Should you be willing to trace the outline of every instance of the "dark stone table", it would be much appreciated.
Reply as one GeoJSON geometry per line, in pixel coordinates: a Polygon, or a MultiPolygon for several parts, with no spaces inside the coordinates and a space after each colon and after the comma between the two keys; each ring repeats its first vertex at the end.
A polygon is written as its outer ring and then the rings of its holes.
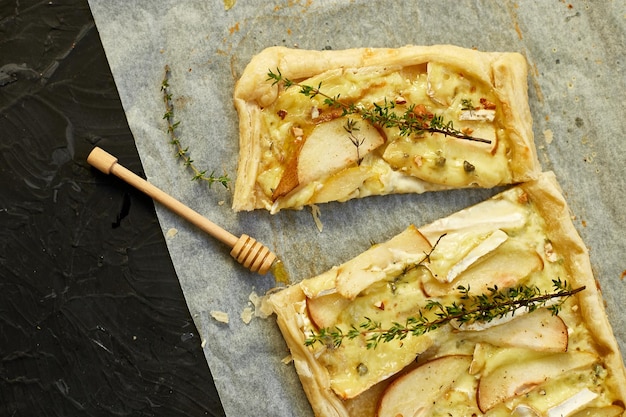
{"type": "Polygon", "coordinates": [[[89,151],[97,144],[120,158],[121,163],[138,174],[143,170],[86,0],[54,1],[4,1],[0,1],[0,416],[220,416],[224,414],[170,258],[150,199],[118,180],[95,171],[85,162],[89,151]]]}

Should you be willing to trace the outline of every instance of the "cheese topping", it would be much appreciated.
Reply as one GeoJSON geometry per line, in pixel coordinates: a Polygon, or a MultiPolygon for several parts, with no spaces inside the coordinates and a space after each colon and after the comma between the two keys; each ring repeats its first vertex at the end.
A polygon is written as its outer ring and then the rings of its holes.
{"type": "Polygon", "coordinates": [[[490,86],[457,69],[434,62],[410,67],[368,67],[357,69],[335,69],[304,80],[298,84],[321,88],[325,95],[338,98],[343,102],[366,108],[393,103],[393,111],[401,115],[413,105],[415,113],[440,117],[456,129],[474,137],[489,140],[489,144],[455,138],[438,133],[402,136],[398,128],[375,126],[355,115],[348,117],[342,115],[342,110],[328,107],[322,95],[311,97],[302,94],[297,86],[282,90],[272,104],[262,109],[262,156],[256,181],[259,192],[273,203],[271,209],[274,213],[284,207],[296,207],[329,201],[344,201],[351,198],[395,192],[421,192],[437,188],[478,186],[490,187],[511,182],[507,137],[502,120],[502,109],[490,86]],[[347,128],[351,122],[353,129],[347,128]]]}
{"type": "MultiPolygon", "coordinates": [[[[348,404],[375,384],[392,380],[402,371],[405,375],[387,387],[381,398],[414,398],[401,407],[414,407],[409,415],[399,410],[400,405],[380,405],[377,416],[417,415],[432,416],[467,415],[483,416],[520,415],[553,416],[567,409],[567,415],[586,407],[620,411],[621,406],[613,404],[617,396],[610,389],[612,376],[602,364],[601,355],[580,315],[576,297],[570,297],[557,318],[544,310],[529,313],[519,309],[509,324],[495,323],[470,330],[462,325],[447,325],[419,336],[408,335],[404,338],[380,343],[373,349],[366,348],[367,336],[344,340],[339,347],[315,345],[308,348],[328,372],[331,389],[348,404]],[[432,361],[447,358],[471,357],[469,368],[455,371],[444,384],[445,388],[424,398],[411,395],[400,381],[432,361]]],[[[320,328],[340,329],[344,333],[358,327],[366,318],[386,329],[422,312],[429,299],[449,305],[459,297],[456,287],[461,284],[473,287],[480,293],[491,287],[505,288],[521,284],[536,286],[546,292],[552,291],[552,279],[571,280],[556,247],[550,246],[544,222],[522,190],[517,187],[470,209],[481,211],[484,218],[493,218],[491,224],[479,220],[458,230],[453,228],[455,217],[451,217],[448,223],[436,223],[422,229],[423,235],[432,242],[437,229],[445,229],[447,241],[442,239],[425,261],[397,267],[398,258],[390,255],[388,268],[376,261],[366,252],[346,264],[300,284],[306,295],[307,309],[301,310],[300,328],[305,335],[320,328]],[[363,288],[358,287],[358,293],[346,298],[335,290],[342,269],[359,268],[354,277],[376,270],[377,278],[363,288]],[[443,283],[433,271],[446,277],[443,283]],[[448,270],[457,270],[449,279],[448,270]],[[511,209],[502,212],[503,204],[511,209]]],[[[396,246],[385,249],[390,253],[400,250],[396,246]]],[[[396,402],[382,400],[380,404],[392,404],[396,402]]],[[[387,242],[375,248],[380,252],[387,242]]],[[[456,217],[469,216],[461,211],[456,217]]],[[[444,363],[439,363],[440,369],[447,369],[444,363]]]]}

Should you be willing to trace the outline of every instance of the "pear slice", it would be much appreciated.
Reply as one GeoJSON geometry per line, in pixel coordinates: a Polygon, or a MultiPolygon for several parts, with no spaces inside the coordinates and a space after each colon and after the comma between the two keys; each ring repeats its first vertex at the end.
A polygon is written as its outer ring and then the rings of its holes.
{"type": "Polygon", "coordinates": [[[430,251],[431,247],[429,243],[415,227],[411,225],[406,230],[385,242],[374,246],[338,267],[336,282],[337,292],[346,298],[352,300],[362,291],[374,283],[387,277],[399,274],[408,266],[419,262],[426,258],[426,254],[430,251]]]}
{"type": "MultiPolygon", "coordinates": [[[[459,334],[461,338],[473,341],[485,342],[495,346],[504,347],[518,347],[547,352],[566,352],[568,345],[568,328],[560,317],[552,314],[549,310],[542,308],[531,313],[518,315],[524,311],[519,311],[513,319],[507,323],[496,325],[480,331],[465,331],[459,334]]],[[[459,330],[466,330],[464,324],[459,330]]]]}
{"type": "Polygon", "coordinates": [[[332,175],[327,179],[323,183],[316,191],[311,201],[313,203],[323,203],[333,201],[344,201],[350,198],[363,184],[372,174],[368,167],[360,165],[344,169],[332,175]]]}
{"type": "Polygon", "coordinates": [[[300,185],[297,170],[298,165],[299,153],[303,146],[304,141],[303,141],[302,137],[298,137],[294,142],[293,147],[294,149],[288,158],[283,172],[277,185],[272,194],[272,201],[274,201],[281,197],[283,197],[288,194],[300,185]]]}
{"type": "Polygon", "coordinates": [[[456,380],[466,373],[471,361],[471,356],[465,355],[450,355],[431,360],[398,378],[388,386],[381,398],[376,415],[378,417],[409,417],[426,416],[429,408],[454,384],[456,380]]]}
{"type": "Polygon", "coordinates": [[[337,322],[337,318],[342,311],[350,304],[350,301],[337,293],[334,293],[314,298],[307,298],[306,301],[308,313],[313,324],[319,329],[331,327],[337,322]]]}
{"type": "Polygon", "coordinates": [[[337,267],[332,267],[332,268],[321,274],[313,278],[303,280],[298,284],[307,298],[313,298],[322,296],[336,292],[335,284],[337,275],[337,267]]]}
{"type": "Polygon", "coordinates": [[[476,375],[483,371],[487,363],[488,358],[492,356],[497,349],[493,346],[487,343],[479,343],[481,342],[475,344],[471,363],[469,367],[468,373],[471,375],[476,375]]]}
{"type": "Polygon", "coordinates": [[[385,140],[376,128],[359,118],[342,117],[317,125],[306,139],[299,153],[297,167],[297,177],[300,184],[306,184],[335,173],[351,165],[357,164],[365,155],[383,144],[385,140]],[[353,120],[356,126],[352,136],[345,129],[348,120],[353,120]]]}
{"type": "Polygon", "coordinates": [[[547,380],[561,375],[566,372],[590,366],[597,360],[597,356],[591,353],[580,351],[565,353],[550,353],[527,361],[519,360],[515,362],[509,362],[496,368],[480,378],[477,391],[477,402],[481,411],[485,412],[497,405],[507,400],[527,393],[547,380]]]}

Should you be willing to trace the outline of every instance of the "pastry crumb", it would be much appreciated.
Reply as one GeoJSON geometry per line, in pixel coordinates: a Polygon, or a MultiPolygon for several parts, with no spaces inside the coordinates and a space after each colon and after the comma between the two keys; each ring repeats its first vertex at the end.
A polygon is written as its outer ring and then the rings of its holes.
{"type": "Polygon", "coordinates": [[[311,207],[311,211],[314,221],[319,232],[321,233],[323,229],[323,223],[322,223],[320,218],[321,214],[321,212],[318,206],[312,203],[311,207]]]}
{"type": "Polygon", "coordinates": [[[547,129],[543,131],[543,132],[546,143],[547,144],[551,144],[554,138],[553,133],[551,129],[547,129]]]}
{"type": "Polygon", "coordinates": [[[254,308],[254,316],[265,319],[270,316],[273,312],[272,308],[267,302],[267,297],[262,297],[258,295],[255,291],[252,291],[249,296],[249,301],[253,304],[254,308]]]}
{"type": "Polygon", "coordinates": [[[166,237],[168,238],[172,238],[177,235],[178,231],[176,228],[170,228],[166,233],[166,237]]]}
{"type": "Polygon", "coordinates": [[[253,308],[248,306],[243,309],[240,316],[242,320],[245,324],[249,324],[254,316],[253,308]]]}
{"type": "Polygon", "coordinates": [[[226,312],[214,310],[210,312],[210,314],[216,321],[227,324],[229,323],[229,316],[226,312]]]}

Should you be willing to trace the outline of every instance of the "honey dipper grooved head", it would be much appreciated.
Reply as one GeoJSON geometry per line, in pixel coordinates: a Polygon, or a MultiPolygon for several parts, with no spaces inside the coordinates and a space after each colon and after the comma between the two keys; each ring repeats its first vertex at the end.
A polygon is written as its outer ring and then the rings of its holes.
{"type": "Polygon", "coordinates": [[[265,246],[258,242],[253,238],[244,234],[238,240],[233,247],[230,254],[241,264],[253,272],[264,274],[268,272],[271,266],[276,259],[276,255],[265,246]]]}

